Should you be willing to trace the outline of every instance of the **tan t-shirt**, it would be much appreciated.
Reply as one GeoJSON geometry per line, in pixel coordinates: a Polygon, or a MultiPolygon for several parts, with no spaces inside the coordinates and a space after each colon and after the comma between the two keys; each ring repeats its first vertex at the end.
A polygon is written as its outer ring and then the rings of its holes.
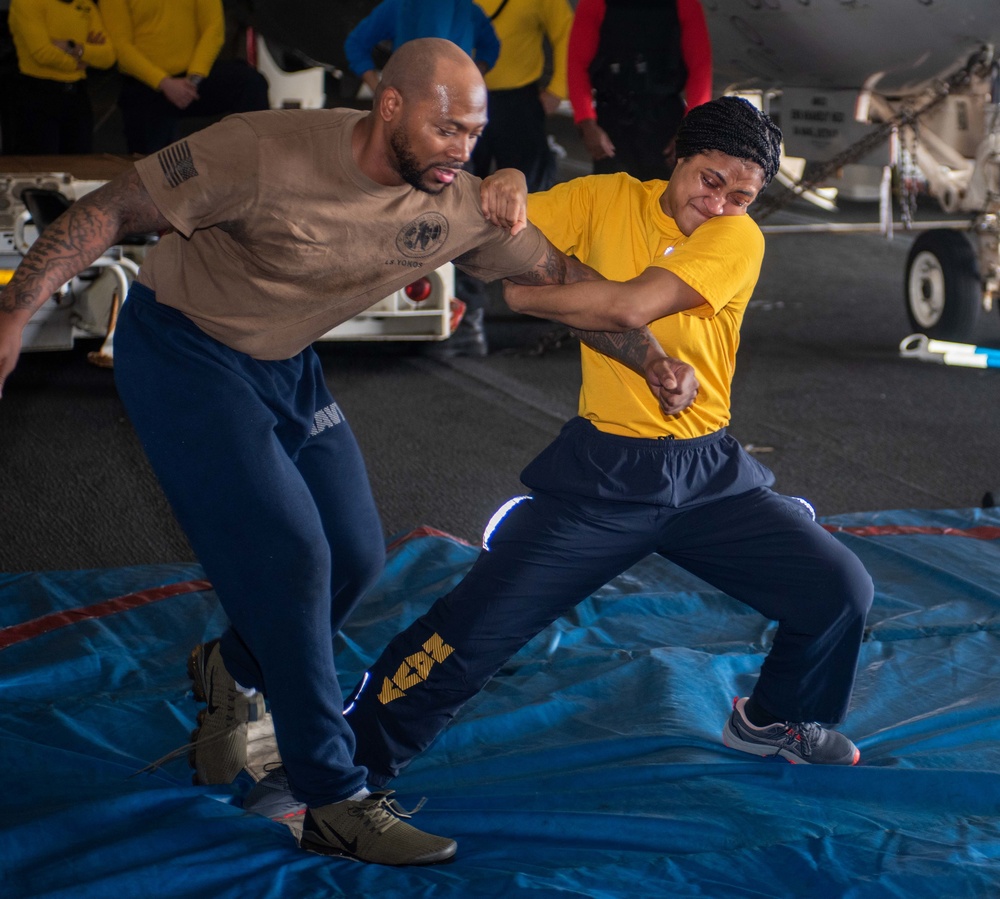
{"type": "Polygon", "coordinates": [[[261,359],[284,359],[296,354],[333,327],[450,260],[472,275],[488,281],[529,270],[542,253],[544,237],[532,225],[516,237],[486,222],[480,211],[479,180],[463,172],[437,196],[407,186],[383,186],[366,177],[353,161],[350,142],[354,126],[365,113],[351,110],[275,110],[233,116],[135,163],[140,177],[158,208],[175,229],[148,252],[138,279],[156,292],[158,301],[180,310],[208,334],[235,349],[261,359]]]}

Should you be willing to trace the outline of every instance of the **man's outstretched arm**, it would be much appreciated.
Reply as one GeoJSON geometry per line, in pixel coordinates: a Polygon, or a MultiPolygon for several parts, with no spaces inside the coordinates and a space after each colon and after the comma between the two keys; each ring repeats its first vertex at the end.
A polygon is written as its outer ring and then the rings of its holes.
{"type": "MultiPolygon", "coordinates": [[[[508,299],[508,304],[517,311],[563,322],[583,342],[595,350],[625,365],[642,376],[658,401],[664,414],[671,415],[681,412],[693,402],[698,392],[698,382],[691,366],[667,355],[646,325],[618,330],[601,330],[602,327],[621,328],[612,315],[605,316],[606,324],[588,324],[600,320],[599,315],[585,320],[582,326],[562,315],[558,307],[553,305],[554,314],[537,302],[535,308],[515,307],[508,299]]],[[[528,297],[551,290],[571,289],[566,286],[586,287],[596,298],[622,286],[614,282],[606,281],[599,273],[574,257],[567,256],[546,240],[543,252],[531,269],[504,281],[505,300],[513,288],[528,297]]]]}
{"type": "Polygon", "coordinates": [[[5,381],[16,365],[20,353],[23,329],[37,309],[65,283],[84,270],[110,247],[116,245],[127,233],[145,233],[164,230],[171,227],[152,201],[133,167],[107,184],[76,201],[37,238],[0,295],[0,396],[5,381]]]}
{"type": "MultiPolygon", "coordinates": [[[[595,279],[577,276],[571,268],[563,280],[550,277],[550,269],[559,265],[556,260],[540,259],[532,269],[520,276],[506,280],[503,286],[504,298],[511,310],[559,321],[571,327],[589,330],[627,330],[641,327],[659,318],[705,304],[705,299],[693,288],[672,272],[652,265],[634,278],[624,282],[608,281],[600,284],[592,283],[595,279]]],[[[583,264],[573,260],[578,267],[583,264]]]]}
{"type": "MultiPolygon", "coordinates": [[[[566,256],[548,241],[542,254],[531,269],[504,282],[504,298],[512,310],[558,321],[575,329],[609,331],[637,329],[661,317],[701,305],[705,299],[677,276],[663,269],[652,267],[627,282],[586,283],[603,280],[599,274],[574,258],[566,256]]],[[[481,208],[487,220],[516,234],[527,226],[527,184],[522,172],[508,168],[497,170],[482,181],[480,188],[481,208]]]]}

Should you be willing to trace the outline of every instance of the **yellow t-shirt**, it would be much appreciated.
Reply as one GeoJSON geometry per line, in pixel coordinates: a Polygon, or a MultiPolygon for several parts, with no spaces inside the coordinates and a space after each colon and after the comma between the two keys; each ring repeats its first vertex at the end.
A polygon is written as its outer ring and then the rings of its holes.
{"type": "MultiPolygon", "coordinates": [[[[566,81],[566,60],[573,13],[567,0],[507,0],[506,5],[492,23],[500,44],[500,54],[495,65],[484,77],[488,90],[505,90],[519,88],[539,80],[543,73],[545,62],[543,41],[547,38],[552,48],[552,77],[547,89],[561,98],[568,97],[566,81]]],[[[494,15],[500,7],[502,0],[476,0],[488,17],[494,15]]]]}
{"type": "Polygon", "coordinates": [[[730,394],[742,317],[759,276],[764,250],[763,234],[749,216],[718,216],[706,222],[685,238],[672,218],[664,213],[659,202],[667,181],[641,182],[624,173],[579,178],[529,197],[528,217],[556,247],[590,265],[609,280],[631,280],[651,265],[668,269],[700,293],[707,302],[694,309],[657,320],[649,326],[667,354],[693,365],[701,387],[695,403],[678,416],[665,418],[642,377],[624,366],[583,345],[579,414],[604,432],[631,437],[699,437],[718,431],[730,422],[730,394]]]}
{"type": "Polygon", "coordinates": [[[117,53],[120,71],[156,89],[165,77],[191,75],[207,76],[223,45],[225,37],[224,14],[221,0],[100,0],[104,22],[117,53]]]}
{"type": "Polygon", "coordinates": [[[99,68],[109,68],[115,62],[115,53],[110,39],[106,37],[103,43],[87,43],[88,35],[104,35],[104,26],[96,5],[90,0],[82,0],[69,4],[56,0],[11,0],[8,21],[17,56],[19,70],[25,75],[36,78],[70,83],[85,78],[86,70],[79,69],[75,58],[52,44],[52,40],[71,40],[83,47],[82,61],[87,65],[99,68]]]}

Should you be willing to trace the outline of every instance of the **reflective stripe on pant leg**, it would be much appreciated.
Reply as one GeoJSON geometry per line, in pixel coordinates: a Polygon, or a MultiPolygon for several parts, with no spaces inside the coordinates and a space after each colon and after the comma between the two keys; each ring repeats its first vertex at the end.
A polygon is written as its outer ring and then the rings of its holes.
{"type": "Polygon", "coordinates": [[[357,738],[356,762],[369,768],[370,782],[384,785],[435,739],[469,698],[473,697],[505,662],[551,622],[651,551],[647,506],[598,501],[572,504],[541,493],[510,508],[490,536],[488,551],[483,551],[462,582],[393,640],[369,671],[369,679],[355,696],[347,718],[357,738]]]}

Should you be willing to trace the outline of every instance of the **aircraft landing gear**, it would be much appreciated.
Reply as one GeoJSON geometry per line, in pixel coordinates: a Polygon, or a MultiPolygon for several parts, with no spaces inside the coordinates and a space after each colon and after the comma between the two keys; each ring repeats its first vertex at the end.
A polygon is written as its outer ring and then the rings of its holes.
{"type": "Polygon", "coordinates": [[[982,292],[976,255],[968,239],[961,232],[944,229],[936,229],[921,233],[914,241],[907,259],[905,287],[906,310],[912,329],[933,338],[954,341],[967,341],[973,339],[982,303],[982,292]]]}

